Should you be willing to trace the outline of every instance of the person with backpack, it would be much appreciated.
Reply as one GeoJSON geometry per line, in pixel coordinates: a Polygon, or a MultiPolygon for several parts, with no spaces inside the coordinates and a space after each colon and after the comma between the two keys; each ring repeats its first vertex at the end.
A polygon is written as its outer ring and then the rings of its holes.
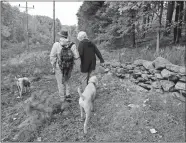
{"type": "Polygon", "coordinates": [[[50,54],[50,61],[52,65],[55,76],[57,81],[59,93],[62,103],[62,109],[66,107],[67,104],[71,97],[70,93],[70,89],[69,80],[71,76],[72,68],[73,70],[74,60],[75,60],[79,58],[79,54],[74,43],[68,40],[68,32],[66,31],[62,31],[58,33],[58,35],[59,41],[54,43],[50,54]]]}
{"type": "Polygon", "coordinates": [[[80,68],[81,68],[82,77],[80,77],[81,83],[84,88],[85,81],[84,83],[85,80],[87,85],[88,85],[88,82],[89,78],[95,74],[96,62],[96,55],[99,58],[100,62],[100,64],[102,64],[104,63],[104,59],[103,59],[101,54],[97,47],[93,42],[89,40],[87,35],[86,32],[82,31],[81,30],[78,34],[77,38],[80,42],[78,47],[79,57],[80,55],[81,64],[80,68]]]}

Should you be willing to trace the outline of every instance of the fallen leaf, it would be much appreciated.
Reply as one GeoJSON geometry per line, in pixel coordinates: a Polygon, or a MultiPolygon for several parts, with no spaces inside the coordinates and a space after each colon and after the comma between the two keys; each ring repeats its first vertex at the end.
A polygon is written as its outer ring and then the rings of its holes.
{"type": "Polygon", "coordinates": [[[41,141],[41,137],[39,137],[38,136],[37,141],[41,141]]]}
{"type": "Polygon", "coordinates": [[[158,132],[154,129],[150,129],[150,132],[153,134],[158,132]]]}
{"type": "Polygon", "coordinates": [[[129,104],[128,106],[132,108],[139,108],[139,105],[129,104]]]}

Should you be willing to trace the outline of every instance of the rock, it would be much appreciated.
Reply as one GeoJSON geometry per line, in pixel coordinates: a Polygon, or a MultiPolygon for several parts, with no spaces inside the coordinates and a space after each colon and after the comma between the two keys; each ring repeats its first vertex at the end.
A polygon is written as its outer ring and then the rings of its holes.
{"type": "Polygon", "coordinates": [[[186,90],[186,84],[184,82],[180,82],[180,81],[176,83],[175,88],[175,89],[182,90],[186,90]]]}
{"type": "Polygon", "coordinates": [[[177,92],[173,92],[172,95],[177,98],[185,102],[185,97],[181,94],[177,92]]]}
{"type": "Polygon", "coordinates": [[[128,73],[132,74],[133,72],[133,70],[128,70],[128,73]]]}
{"type": "Polygon", "coordinates": [[[162,89],[156,89],[155,91],[162,94],[164,93],[162,89]]]}
{"type": "Polygon", "coordinates": [[[144,66],[140,66],[139,69],[143,71],[146,71],[146,68],[144,66]]]}
{"type": "Polygon", "coordinates": [[[126,64],[121,64],[122,69],[123,68],[126,68],[126,64]]]}
{"type": "Polygon", "coordinates": [[[98,71],[100,73],[105,73],[105,68],[101,66],[99,66],[98,71]]]}
{"type": "Polygon", "coordinates": [[[120,67],[120,63],[118,62],[116,62],[112,64],[112,67],[120,67]]]}
{"type": "Polygon", "coordinates": [[[154,69],[150,69],[149,71],[151,74],[160,73],[162,72],[159,70],[154,69]]]}
{"type": "Polygon", "coordinates": [[[182,76],[179,80],[183,82],[186,82],[186,76],[182,76]]]}
{"type": "Polygon", "coordinates": [[[148,78],[147,74],[142,74],[141,76],[143,79],[148,80],[148,78]]]}
{"type": "Polygon", "coordinates": [[[125,78],[125,74],[121,74],[120,78],[121,76],[121,78],[125,78]]]}
{"type": "Polygon", "coordinates": [[[180,73],[183,75],[186,75],[186,68],[184,67],[180,67],[179,72],[180,73]]]}
{"type": "Polygon", "coordinates": [[[147,77],[150,78],[154,76],[155,75],[150,74],[147,74],[147,77]]]}
{"type": "Polygon", "coordinates": [[[120,68],[116,70],[118,71],[116,72],[120,73],[124,73],[124,72],[123,68],[120,68]]]}
{"type": "Polygon", "coordinates": [[[138,83],[138,85],[148,90],[152,89],[151,88],[151,86],[147,84],[142,83],[138,83]]]}
{"type": "Polygon", "coordinates": [[[120,73],[116,73],[117,78],[118,77],[121,77],[121,74],[120,73]]]}
{"type": "Polygon", "coordinates": [[[180,94],[182,94],[185,98],[186,96],[186,90],[179,90],[180,94]]]}
{"type": "Polygon", "coordinates": [[[130,78],[130,74],[125,74],[126,79],[127,78],[130,78]]]}
{"type": "Polygon", "coordinates": [[[142,87],[137,85],[136,88],[137,91],[144,91],[145,92],[149,90],[146,90],[146,89],[142,87]]]}
{"type": "Polygon", "coordinates": [[[150,79],[152,79],[154,81],[158,79],[154,76],[150,77],[150,79]]]}
{"type": "Polygon", "coordinates": [[[161,74],[163,78],[167,78],[173,75],[177,75],[175,73],[168,71],[170,70],[164,69],[161,71],[161,74]]]}
{"type": "Polygon", "coordinates": [[[129,70],[131,70],[135,68],[131,65],[127,65],[126,68],[129,70]]]}
{"type": "Polygon", "coordinates": [[[104,62],[105,67],[106,66],[110,66],[110,62],[104,62]]]}
{"type": "Polygon", "coordinates": [[[141,74],[139,73],[134,73],[133,75],[132,73],[132,77],[135,79],[138,79],[136,78],[141,77],[141,74]]]}
{"type": "Polygon", "coordinates": [[[147,84],[152,84],[152,81],[150,80],[148,80],[143,83],[147,84]]]}
{"type": "Polygon", "coordinates": [[[154,73],[156,74],[154,76],[158,79],[163,79],[162,75],[158,73],[154,73]]]}
{"type": "Polygon", "coordinates": [[[173,88],[175,84],[174,83],[174,82],[166,80],[161,80],[160,83],[164,91],[168,91],[167,92],[171,90],[171,88],[173,88]]]}
{"type": "Polygon", "coordinates": [[[167,79],[169,80],[174,82],[174,83],[178,82],[180,77],[179,77],[176,75],[172,75],[167,79]]]}
{"type": "Polygon", "coordinates": [[[162,69],[166,68],[166,65],[171,64],[167,59],[161,57],[157,57],[152,63],[156,70],[157,69],[162,69]]]}
{"type": "Polygon", "coordinates": [[[174,72],[179,73],[183,75],[186,75],[186,72],[185,67],[172,64],[168,64],[166,65],[166,69],[167,69],[174,72]]]}
{"type": "Polygon", "coordinates": [[[150,69],[154,69],[154,67],[152,63],[154,62],[148,61],[144,61],[142,65],[147,69],[149,70],[150,69]]]}
{"type": "Polygon", "coordinates": [[[176,72],[176,73],[179,72],[180,66],[172,64],[167,64],[166,66],[166,70],[167,69],[171,71],[176,72]]]}
{"type": "Polygon", "coordinates": [[[157,89],[161,89],[161,85],[159,81],[154,81],[156,82],[152,82],[152,84],[151,84],[153,88],[157,89]]]}
{"type": "Polygon", "coordinates": [[[106,73],[110,71],[109,70],[107,67],[104,72],[106,73]]]}
{"type": "Polygon", "coordinates": [[[147,80],[141,77],[139,77],[136,79],[140,82],[144,82],[148,80],[147,78],[147,80]]]}
{"type": "Polygon", "coordinates": [[[133,64],[136,66],[142,66],[143,64],[146,60],[138,59],[139,60],[135,60],[133,64]]]}
{"type": "Polygon", "coordinates": [[[148,74],[150,72],[146,71],[141,72],[144,74],[148,74]]]}

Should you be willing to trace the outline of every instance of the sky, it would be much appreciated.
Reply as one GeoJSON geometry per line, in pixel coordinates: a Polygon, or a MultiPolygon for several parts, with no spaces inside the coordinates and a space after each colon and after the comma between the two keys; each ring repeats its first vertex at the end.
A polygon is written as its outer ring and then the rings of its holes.
{"type": "MultiPolygon", "coordinates": [[[[77,19],[76,12],[77,14],[78,10],[82,4],[84,2],[55,2],[55,18],[61,19],[60,20],[62,25],[77,25],[78,20],[77,19]]],[[[53,18],[53,2],[28,2],[28,7],[33,7],[34,4],[34,9],[29,9],[28,12],[31,15],[37,15],[50,16],[48,17],[53,18]]],[[[13,6],[19,6],[19,3],[21,7],[26,7],[26,2],[8,2],[13,6]]],[[[25,8],[19,8],[21,12],[25,11],[25,8]]]]}

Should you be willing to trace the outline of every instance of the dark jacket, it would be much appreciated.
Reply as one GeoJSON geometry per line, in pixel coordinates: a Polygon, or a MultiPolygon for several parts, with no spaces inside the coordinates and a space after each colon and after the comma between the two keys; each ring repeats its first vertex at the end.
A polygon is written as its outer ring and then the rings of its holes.
{"type": "Polygon", "coordinates": [[[78,49],[81,61],[81,72],[84,73],[91,72],[89,71],[95,70],[96,64],[96,58],[95,54],[100,59],[100,63],[104,63],[104,61],[100,52],[94,43],[93,43],[87,39],[82,40],[79,44],[78,49]]]}

